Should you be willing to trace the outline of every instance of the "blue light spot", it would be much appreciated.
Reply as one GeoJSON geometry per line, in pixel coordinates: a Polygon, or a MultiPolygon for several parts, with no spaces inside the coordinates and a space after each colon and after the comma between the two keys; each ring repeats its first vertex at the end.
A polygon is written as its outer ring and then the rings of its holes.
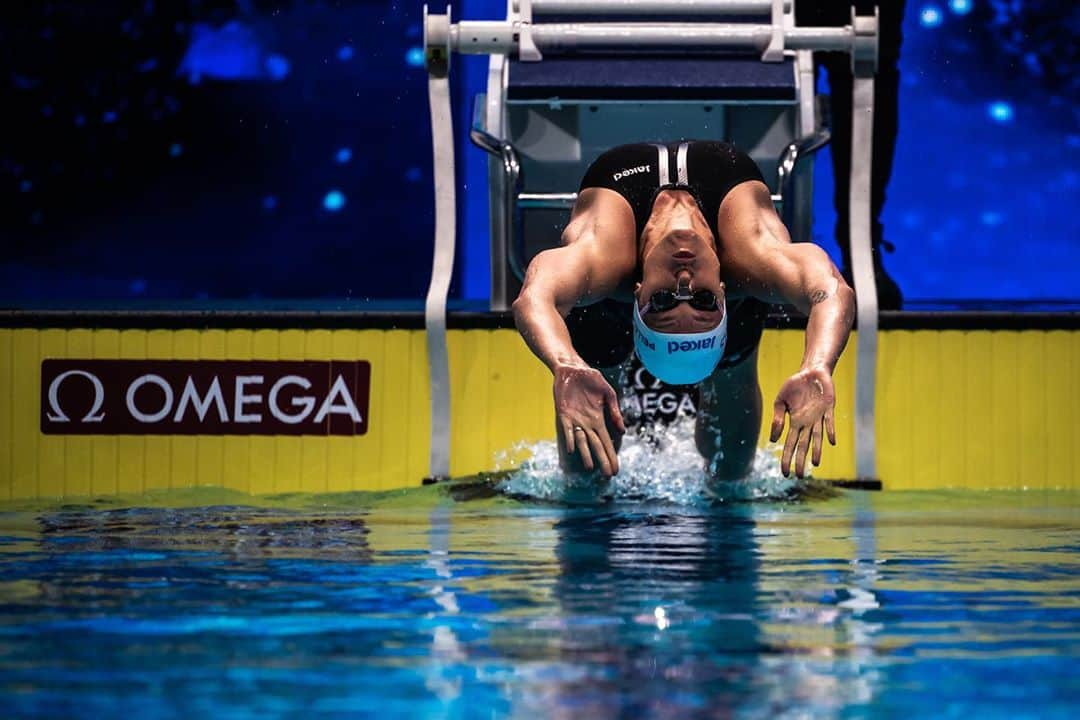
{"type": "Polygon", "coordinates": [[[912,229],[917,228],[922,225],[922,218],[921,214],[915,211],[906,211],[901,216],[901,221],[906,228],[912,229]]]}
{"type": "Polygon", "coordinates": [[[117,119],[117,113],[113,111],[105,111],[102,116],[102,120],[105,124],[109,124],[114,123],[117,119]]]}
{"type": "Polygon", "coordinates": [[[267,57],[265,61],[265,67],[268,75],[274,80],[280,80],[286,77],[289,73],[291,68],[291,64],[289,60],[283,56],[276,54],[272,54],[267,57]]]}
{"type": "Polygon", "coordinates": [[[336,212],[340,210],[344,207],[346,200],[344,194],[337,190],[332,190],[326,194],[323,200],[323,205],[325,209],[332,212],[336,212]]]}
{"type": "Polygon", "coordinates": [[[276,196],[272,195],[268,195],[263,198],[262,202],[262,206],[264,210],[271,211],[277,208],[278,202],[276,196]]]}
{"type": "Polygon", "coordinates": [[[203,23],[195,23],[191,29],[191,41],[186,53],[180,64],[179,73],[187,76],[190,83],[198,85],[203,76],[220,79],[237,80],[260,78],[275,73],[270,63],[271,57],[265,51],[263,38],[251,27],[237,21],[232,21],[219,28],[203,23]]]}
{"type": "Polygon", "coordinates": [[[39,83],[39,80],[16,74],[12,74],[11,77],[13,84],[18,88],[24,90],[28,90],[36,88],[39,83]]]}
{"type": "Polygon", "coordinates": [[[988,114],[992,120],[1001,124],[1008,124],[1014,119],[1014,111],[1013,107],[1009,102],[1003,101],[996,101],[989,104],[987,110],[988,114]]]}
{"type": "Polygon", "coordinates": [[[1000,213],[995,211],[983,211],[980,216],[980,220],[985,226],[994,227],[1002,224],[1004,220],[1004,216],[1000,213]]]}
{"type": "Polygon", "coordinates": [[[1026,68],[1030,73],[1036,77],[1042,77],[1043,71],[1038,55],[1033,52],[1027,52],[1023,57],[1023,61],[1026,68]]]}
{"type": "Polygon", "coordinates": [[[28,180],[22,180],[19,186],[20,191],[24,193],[29,192],[32,188],[32,182],[28,180]]]}
{"type": "Polygon", "coordinates": [[[943,21],[943,14],[939,7],[935,5],[926,5],[921,9],[919,17],[921,25],[928,28],[934,28],[940,26],[943,21]]]}
{"type": "Polygon", "coordinates": [[[181,156],[183,152],[183,146],[179,143],[173,143],[169,149],[169,156],[175,158],[181,156]]]}
{"type": "Polygon", "coordinates": [[[405,58],[407,64],[412,67],[423,67],[425,62],[425,58],[423,49],[419,47],[411,47],[407,52],[405,58]]]}
{"type": "Polygon", "coordinates": [[[353,48],[349,45],[343,45],[338,49],[337,53],[337,57],[340,61],[345,62],[353,58],[354,52],[353,48]]]}
{"type": "Polygon", "coordinates": [[[157,69],[158,65],[158,62],[156,58],[151,57],[137,65],[136,68],[138,72],[143,73],[150,72],[157,69]]]}
{"type": "Polygon", "coordinates": [[[346,147],[343,147],[338,149],[335,155],[335,159],[338,164],[346,164],[352,159],[352,152],[350,148],[346,147]]]}
{"type": "Polygon", "coordinates": [[[949,0],[949,8],[954,14],[961,15],[967,15],[973,8],[973,4],[972,0],[949,0]]]}
{"type": "Polygon", "coordinates": [[[74,118],[74,123],[76,127],[83,127],[86,121],[85,116],[81,114],[77,114],[74,118]]]}
{"type": "Polygon", "coordinates": [[[147,289],[148,285],[146,280],[142,278],[134,278],[129,284],[128,290],[131,295],[143,295],[147,289]]]}
{"type": "Polygon", "coordinates": [[[405,174],[406,181],[413,183],[419,182],[422,177],[422,173],[419,167],[409,167],[405,174]]]}

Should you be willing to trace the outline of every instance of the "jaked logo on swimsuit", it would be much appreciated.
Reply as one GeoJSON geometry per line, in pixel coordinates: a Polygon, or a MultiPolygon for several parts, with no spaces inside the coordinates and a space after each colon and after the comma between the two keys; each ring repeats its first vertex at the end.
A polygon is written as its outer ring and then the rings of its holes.
{"type": "Polygon", "coordinates": [[[715,348],[716,340],[716,336],[711,336],[703,339],[688,341],[668,341],[667,346],[667,351],[669,355],[675,352],[682,352],[711,349],[715,348]]]}
{"type": "Polygon", "coordinates": [[[613,180],[616,181],[628,176],[637,174],[650,172],[651,165],[645,165],[624,169],[617,172],[613,175],[613,180]]]}

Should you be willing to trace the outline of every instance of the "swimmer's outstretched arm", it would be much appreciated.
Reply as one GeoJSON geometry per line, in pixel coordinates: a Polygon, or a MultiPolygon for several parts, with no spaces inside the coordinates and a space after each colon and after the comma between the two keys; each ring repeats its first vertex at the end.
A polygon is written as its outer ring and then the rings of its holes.
{"type": "Polygon", "coordinates": [[[732,280],[729,286],[770,302],[789,302],[808,315],[805,346],[800,369],[785,382],[775,399],[770,441],[776,442],[783,432],[786,415],[790,421],[781,461],[781,471],[787,476],[794,458],[796,476],[803,477],[808,450],[815,466],[820,464],[823,435],[836,445],[834,419],[835,395],[832,374],[847,341],[854,318],[855,295],[821,247],[808,243],[794,244],[776,213],[766,186],[753,180],[738,186],[730,192],[721,205],[718,224],[724,247],[721,263],[728,267],[732,280]]]}
{"type": "Polygon", "coordinates": [[[521,292],[513,305],[516,326],[534,354],[552,370],[557,432],[561,446],[571,457],[576,451],[586,471],[598,468],[606,478],[616,474],[619,468],[612,431],[621,436],[625,429],[615,392],[599,371],[587,365],[573,347],[564,318],[579,303],[602,298],[615,291],[622,280],[632,275],[636,261],[634,245],[634,220],[628,204],[617,194],[605,189],[589,189],[582,192],[570,223],[563,234],[563,246],[540,253],[530,263],[521,292]]]}

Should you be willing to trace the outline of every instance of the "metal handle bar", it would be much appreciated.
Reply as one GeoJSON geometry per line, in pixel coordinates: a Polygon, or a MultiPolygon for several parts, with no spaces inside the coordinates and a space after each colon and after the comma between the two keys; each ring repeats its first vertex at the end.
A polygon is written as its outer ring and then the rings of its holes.
{"type": "MultiPolygon", "coordinates": [[[[773,25],[726,23],[543,23],[531,25],[508,21],[463,21],[449,26],[448,49],[464,54],[498,54],[518,51],[523,34],[528,34],[541,53],[564,53],[585,50],[624,49],[647,50],[765,50],[773,39],[773,25]]],[[[851,51],[856,44],[852,26],[830,27],[783,28],[784,47],[794,50],[822,50],[851,51]]]]}
{"type": "Polygon", "coordinates": [[[517,202],[523,183],[520,163],[515,149],[510,142],[492,135],[483,129],[483,102],[478,95],[474,104],[473,122],[469,134],[471,143],[500,160],[504,179],[504,196],[503,235],[507,240],[508,261],[514,273],[520,278],[524,277],[524,252],[520,245],[521,233],[517,231],[521,226],[517,202]]]}
{"type": "Polygon", "coordinates": [[[778,162],[778,196],[774,196],[774,201],[779,201],[781,205],[781,214],[784,225],[790,229],[793,225],[794,213],[794,205],[792,198],[794,191],[794,171],[797,165],[803,158],[816,152],[829,143],[831,136],[830,129],[822,128],[813,134],[796,140],[789,144],[780,155],[778,162]]]}
{"type": "MultiPolygon", "coordinates": [[[[531,0],[530,4],[533,15],[542,14],[575,15],[579,14],[602,15],[694,15],[701,16],[714,14],[732,16],[754,16],[769,15],[772,9],[772,0],[531,0]]],[[[518,0],[514,2],[515,12],[520,12],[523,3],[518,0]]],[[[784,0],[783,12],[790,10],[791,0],[784,0]]]]}
{"type": "Polygon", "coordinates": [[[577,201],[578,193],[520,193],[518,196],[518,203],[520,208],[535,209],[571,209],[577,201]]]}

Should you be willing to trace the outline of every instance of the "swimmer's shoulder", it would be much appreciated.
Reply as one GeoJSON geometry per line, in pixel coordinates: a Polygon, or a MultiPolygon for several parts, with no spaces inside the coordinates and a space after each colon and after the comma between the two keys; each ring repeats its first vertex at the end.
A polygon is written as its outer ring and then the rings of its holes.
{"type": "Polygon", "coordinates": [[[603,291],[593,294],[597,298],[615,293],[632,284],[637,262],[636,224],[633,212],[624,197],[612,190],[594,187],[584,189],[579,195],[570,221],[562,233],[560,246],[573,253],[582,264],[581,270],[588,274],[603,291]]]}

